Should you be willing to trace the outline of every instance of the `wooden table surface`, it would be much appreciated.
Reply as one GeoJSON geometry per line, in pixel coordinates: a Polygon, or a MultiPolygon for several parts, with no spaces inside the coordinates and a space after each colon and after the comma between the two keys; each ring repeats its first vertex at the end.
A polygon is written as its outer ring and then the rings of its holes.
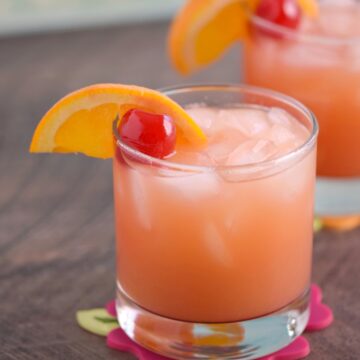
{"type": "MultiPolygon", "coordinates": [[[[101,306],[114,296],[114,242],[111,162],[91,159],[81,156],[29,155],[27,150],[33,129],[40,118],[52,103],[70,91],[91,83],[104,82],[134,83],[155,88],[175,84],[198,81],[234,82],[240,79],[239,49],[235,48],[218,64],[192,78],[182,78],[172,70],[165,55],[166,24],[142,24],[142,25],[3,39],[0,40],[0,282],[0,359],[133,359],[131,355],[116,352],[107,348],[103,338],[92,335],[80,329],[75,322],[75,310],[101,306]]],[[[311,360],[348,359],[360,359],[360,230],[340,234],[323,231],[315,237],[313,277],[323,287],[326,302],[333,307],[336,320],[331,328],[308,336],[312,347],[311,360]]]]}

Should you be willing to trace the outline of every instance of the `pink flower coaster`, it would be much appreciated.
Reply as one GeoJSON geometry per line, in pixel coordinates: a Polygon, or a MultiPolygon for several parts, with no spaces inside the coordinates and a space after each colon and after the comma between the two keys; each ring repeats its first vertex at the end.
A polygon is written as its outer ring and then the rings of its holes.
{"type": "Polygon", "coordinates": [[[316,331],[324,329],[329,326],[330,326],[333,321],[333,313],[331,309],[326,305],[322,303],[323,296],[322,291],[318,285],[312,284],[311,288],[311,292],[310,317],[305,331],[316,331]]]}
{"type": "Polygon", "coordinates": [[[108,302],[105,306],[105,308],[110,315],[116,317],[117,315],[116,309],[115,302],[116,301],[112,300],[108,302]]]}
{"type": "Polygon", "coordinates": [[[110,348],[122,351],[131,353],[135,356],[140,360],[169,360],[169,358],[159,355],[144,348],[138,345],[127,336],[121,328],[117,328],[109,333],[106,340],[107,344],[110,348]]]}
{"type": "MultiPolygon", "coordinates": [[[[326,305],[322,303],[322,291],[317,285],[313,284],[311,287],[311,296],[310,317],[305,331],[316,331],[324,329],[330,325],[333,321],[333,314],[330,308],[326,305]]],[[[122,351],[131,353],[136,356],[139,360],[165,360],[169,359],[165,357],[152,352],[140,346],[133,341],[119,328],[117,328],[109,333],[107,337],[107,345],[111,348],[122,351]]],[[[302,359],[309,355],[310,351],[310,345],[307,339],[302,336],[300,336],[288,346],[270,355],[263,357],[258,360],[295,360],[302,359]]],[[[116,316],[115,302],[111,301],[106,305],[106,309],[111,316],[116,316]]]]}

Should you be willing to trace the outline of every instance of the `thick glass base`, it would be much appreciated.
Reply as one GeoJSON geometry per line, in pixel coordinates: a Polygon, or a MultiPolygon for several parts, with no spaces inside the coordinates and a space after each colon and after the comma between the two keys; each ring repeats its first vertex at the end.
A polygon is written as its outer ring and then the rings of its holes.
{"type": "Polygon", "coordinates": [[[344,178],[332,178],[318,177],[316,187],[315,213],[319,216],[339,216],[360,214],[360,177],[348,179],[344,178]]]}
{"type": "Polygon", "coordinates": [[[118,284],[116,307],[120,325],[129,337],[142,346],[152,351],[171,358],[180,359],[255,359],[272,353],[286,346],[304,331],[309,317],[309,291],[307,291],[289,305],[280,310],[262,317],[249,320],[229,323],[197,323],[185,322],[163,317],[150,312],[138,306],[130,299],[126,295],[118,284]]]}

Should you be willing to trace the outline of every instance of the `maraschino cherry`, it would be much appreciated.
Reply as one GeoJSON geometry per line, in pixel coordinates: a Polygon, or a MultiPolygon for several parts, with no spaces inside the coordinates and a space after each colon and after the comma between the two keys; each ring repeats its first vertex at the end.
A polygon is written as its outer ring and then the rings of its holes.
{"type": "Polygon", "coordinates": [[[281,26],[287,27],[291,29],[295,29],[299,26],[302,16],[302,12],[296,0],[261,0],[255,12],[256,15],[274,23],[281,26]]]}
{"type": "Polygon", "coordinates": [[[118,127],[119,135],[124,143],[141,152],[150,156],[162,159],[174,153],[176,140],[176,129],[174,121],[170,116],[163,114],[150,113],[139,109],[131,109],[124,114],[118,127]]]}

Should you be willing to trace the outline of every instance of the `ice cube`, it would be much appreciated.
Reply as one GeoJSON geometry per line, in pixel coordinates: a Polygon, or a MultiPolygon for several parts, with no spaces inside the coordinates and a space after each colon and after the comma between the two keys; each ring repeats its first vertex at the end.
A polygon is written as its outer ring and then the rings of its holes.
{"type": "Polygon", "coordinates": [[[245,136],[249,137],[253,137],[259,134],[268,129],[269,129],[270,125],[267,119],[267,114],[265,111],[258,109],[251,109],[248,108],[244,109],[226,109],[220,110],[219,115],[226,124],[228,126],[238,130],[242,132],[245,136]]]}
{"type": "MultiPolygon", "coordinates": [[[[261,188],[259,187],[259,193],[268,201],[279,201],[294,202],[294,198],[307,198],[311,193],[314,179],[313,175],[315,171],[315,151],[313,150],[312,152],[298,162],[289,166],[274,176],[268,177],[261,188]]],[[[309,203],[309,205],[309,210],[311,207],[309,203]]]]}
{"type": "Polygon", "coordinates": [[[293,133],[289,127],[280,125],[276,124],[272,126],[270,133],[270,139],[275,145],[280,146],[286,143],[293,143],[296,138],[295,134],[293,133]]]}
{"type": "Polygon", "coordinates": [[[202,198],[214,196],[220,194],[220,185],[219,181],[220,179],[215,172],[210,171],[207,173],[195,174],[191,174],[182,176],[166,177],[159,177],[158,180],[160,181],[161,191],[167,191],[173,196],[175,196],[171,194],[176,194],[186,201],[193,201],[195,202],[202,198]]]}
{"type": "Polygon", "coordinates": [[[244,136],[242,132],[234,129],[229,129],[224,128],[222,132],[218,132],[215,139],[211,142],[209,144],[205,151],[214,164],[223,164],[226,159],[230,153],[236,149],[239,145],[245,141],[247,141],[247,137],[244,136]]]}
{"type": "Polygon", "coordinates": [[[209,107],[191,107],[186,109],[188,113],[193,119],[202,129],[205,133],[206,135],[211,136],[217,131],[219,125],[216,120],[213,119],[217,118],[218,109],[209,107]]]}
{"type": "Polygon", "coordinates": [[[272,124],[277,124],[287,126],[291,126],[292,123],[290,119],[289,118],[289,114],[284,110],[280,108],[274,107],[270,109],[268,113],[268,117],[272,124]]]}
{"type": "Polygon", "coordinates": [[[131,196],[135,209],[134,213],[138,216],[139,225],[143,227],[144,229],[149,230],[151,229],[151,216],[150,218],[151,211],[149,201],[147,194],[148,190],[146,184],[146,175],[138,171],[134,170],[130,170],[128,173],[128,179],[129,189],[131,196]]]}
{"type": "Polygon", "coordinates": [[[357,1],[353,0],[342,0],[333,1],[327,0],[326,6],[322,6],[320,14],[318,21],[320,27],[323,33],[329,35],[339,37],[346,37],[359,35],[360,31],[359,18],[360,12],[359,7],[357,1]]]}
{"type": "Polygon", "coordinates": [[[231,266],[233,261],[230,250],[226,246],[226,242],[224,237],[221,234],[218,228],[214,224],[210,223],[206,223],[204,227],[204,251],[208,252],[213,259],[218,263],[227,267],[231,266]]]}
{"type": "Polygon", "coordinates": [[[215,163],[222,163],[223,161],[233,149],[234,148],[230,145],[225,143],[219,143],[211,145],[207,150],[207,153],[210,158],[215,163]]]}
{"type": "Polygon", "coordinates": [[[238,146],[227,158],[226,165],[241,165],[260,162],[265,160],[269,158],[275,154],[277,150],[273,143],[271,141],[264,139],[252,139],[254,140],[249,140],[238,146]]]}
{"type": "Polygon", "coordinates": [[[193,151],[179,151],[174,155],[172,156],[171,161],[177,163],[193,165],[206,166],[216,165],[212,162],[212,160],[207,153],[198,151],[197,152],[193,151]]]}
{"type": "MultiPolygon", "coordinates": [[[[232,212],[231,212],[225,216],[224,222],[225,228],[229,231],[231,231],[234,226],[234,225],[236,222],[236,212],[235,214],[233,210],[232,212]]],[[[231,201],[231,199],[228,200],[231,201]]]]}

